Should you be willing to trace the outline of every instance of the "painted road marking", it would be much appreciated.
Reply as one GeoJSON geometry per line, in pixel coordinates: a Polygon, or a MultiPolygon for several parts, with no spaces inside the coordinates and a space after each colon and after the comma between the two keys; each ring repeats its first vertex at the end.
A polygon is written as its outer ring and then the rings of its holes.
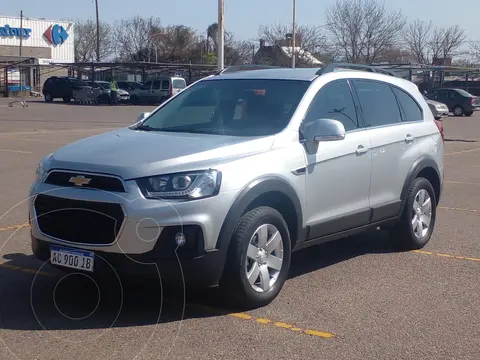
{"type": "Polygon", "coordinates": [[[462,211],[475,213],[480,214],[480,210],[473,209],[469,209],[453,207],[440,206],[437,208],[442,209],[456,211],[462,211]]]}
{"type": "Polygon", "coordinates": [[[427,251],[419,250],[413,250],[412,252],[424,255],[437,256],[439,257],[452,258],[460,260],[465,260],[469,261],[480,262],[480,258],[469,257],[452,255],[451,254],[439,253],[427,251]]]}
{"type": "Polygon", "coordinates": [[[480,183],[465,182],[455,181],[444,181],[445,183],[456,184],[465,185],[469,185],[480,186],[480,183]]]}
{"type": "MultiPolygon", "coordinates": [[[[334,334],[326,332],[308,329],[304,329],[300,327],[290,324],[278,321],[274,321],[266,318],[257,318],[252,315],[245,313],[230,313],[227,311],[193,303],[189,303],[188,306],[206,311],[210,313],[215,313],[221,315],[227,315],[234,318],[249,321],[254,320],[256,323],[264,325],[272,325],[278,328],[287,329],[300,334],[303,334],[326,339],[334,337],[334,334]]],[[[33,274],[37,274],[41,276],[56,277],[56,274],[45,272],[40,272],[35,269],[7,264],[0,264],[0,268],[3,268],[33,274]]]]}
{"type": "Polygon", "coordinates": [[[455,155],[460,154],[473,152],[478,151],[480,150],[480,148],[475,148],[473,149],[472,149],[460,151],[444,154],[444,156],[455,155]]]}
{"type": "Polygon", "coordinates": [[[462,166],[469,167],[480,168],[480,165],[464,164],[445,164],[445,166],[462,166]]]}
{"type": "Polygon", "coordinates": [[[15,229],[19,229],[24,227],[28,227],[31,225],[27,224],[22,224],[20,225],[14,225],[6,227],[4,227],[0,228],[0,231],[5,231],[15,229]]]}
{"type": "Polygon", "coordinates": [[[6,152],[15,153],[30,154],[34,154],[31,152],[19,150],[7,149],[0,149],[0,152],[6,152]]]}

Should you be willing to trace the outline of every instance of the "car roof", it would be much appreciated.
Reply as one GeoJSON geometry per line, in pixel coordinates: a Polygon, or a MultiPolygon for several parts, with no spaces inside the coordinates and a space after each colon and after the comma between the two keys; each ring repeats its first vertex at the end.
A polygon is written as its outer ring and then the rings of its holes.
{"type": "MultiPolygon", "coordinates": [[[[275,68],[273,69],[269,69],[249,70],[229,73],[225,73],[219,76],[223,79],[268,79],[291,80],[295,80],[312,81],[319,75],[315,74],[321,69],[319,68],[275,68]]],[[[215,80],[219,78],[215,76],[205,80],[215,80]]]]}

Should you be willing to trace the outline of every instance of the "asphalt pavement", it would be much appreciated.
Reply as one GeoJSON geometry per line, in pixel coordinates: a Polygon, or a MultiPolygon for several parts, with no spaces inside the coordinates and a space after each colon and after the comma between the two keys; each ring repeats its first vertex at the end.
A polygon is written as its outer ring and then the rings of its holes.
{"type": "Polygon", "coordinates": [[[106,281],[96,283],[82,275],[67,275],[34,259],[31,254],[27,211],[25,201],[39,160],[45,155],[75,140],[132,124],[140,112],[152,109],[140,106],[92,106],[32,101],[25,108],[17,104],[9,108],[5,99],[0,99],[0,339],[0,359],[36,360],[91,359],[113,360],[180,359],[382,359],[480,360],[480,253],[478,220],[480,216],[480,114],[459,118],[451,117],[444,120],[446,138],[444,191],[438,211],[435,232],[429,244],[422,251],[393,252],[388,237],[379,231],[315,247],[294,254],[290,276],[278,298],[268,306],[248,312],[235,313],[224,307],[221,295],[215,289],[187,295],[162,288],[160,281],[136,284],[119,282],[114,274],[106,281]]]}

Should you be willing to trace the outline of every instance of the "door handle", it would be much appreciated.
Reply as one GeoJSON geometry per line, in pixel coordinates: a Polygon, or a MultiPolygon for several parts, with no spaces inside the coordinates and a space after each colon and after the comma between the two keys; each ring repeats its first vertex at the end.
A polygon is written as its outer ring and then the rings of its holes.
{"type": "Polygon", "coordinates": [[[356,154],[358,155],[362,155],[368,152],[369,150],[370,149],[361,145],[359,145],[356,150],[356,154]]]}
{"type": "Polygon", "coordinates": [[[408,134],[407,134],[405,138],[405,142],[408,143],[410,143],[414,141],[414,137],[412,135],[408,134]]]}

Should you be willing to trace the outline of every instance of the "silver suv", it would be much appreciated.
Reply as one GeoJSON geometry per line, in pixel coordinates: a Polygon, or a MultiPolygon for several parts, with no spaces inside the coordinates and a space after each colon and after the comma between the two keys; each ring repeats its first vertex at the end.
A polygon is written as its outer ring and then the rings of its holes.
{"type": "Polygon", "coordinates": [[[167,283],[186,287],[219,285],[239,305],[250,308],[268,304],[277,296],[287,279],[293,251],[376,228],[386,229],[400,249],[420,249],[428,242],[433,232],[443,181],[443,127],[433,117],[428,105],[415,84],[394,76],[380,73],[367,67],[355,70],[336,64],[319,69],[264,69],[222,72],[194,83],[131,126],[74,142],[45,157],[40,163],[30,192],[31,200],[29,206],[33,251],[36,257],[57,267],[94,274],[114,271],[136,276],[159,276],[167,283]]]}

